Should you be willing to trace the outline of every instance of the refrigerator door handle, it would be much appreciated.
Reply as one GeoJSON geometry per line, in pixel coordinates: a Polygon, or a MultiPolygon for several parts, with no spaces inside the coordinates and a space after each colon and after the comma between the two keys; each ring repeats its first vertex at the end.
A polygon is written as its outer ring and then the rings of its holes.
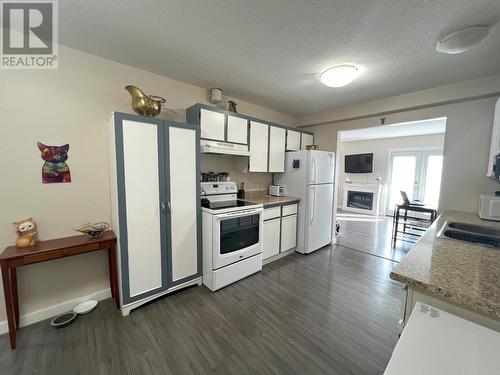
{"type": "Polygon", "coordinates": [[[310,221],[310,224],[312,224],[314,220],[315,216],[316,198],[316,187],[313,187],[314,194],[313,196],[313,200],[312,209],[313,209],[310,221]]]}
{"type": "Polygon", "coordinates": [[[313,178],[312,183],[316,183],[317,179],[317,167],[315,158],[313,156],[312,160],[312,164],[314,173],[314,180],[313,178]]]}

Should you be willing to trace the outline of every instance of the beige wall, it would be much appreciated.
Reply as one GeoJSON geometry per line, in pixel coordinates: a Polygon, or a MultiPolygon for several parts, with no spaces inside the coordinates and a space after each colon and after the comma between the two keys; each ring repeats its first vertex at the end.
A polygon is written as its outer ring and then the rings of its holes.
{"type": "MultiPolygon", "coordinates": [[[[38,223],[40,238],[47,239],[75,234],[72,228],[89,221],[110,221],[110,209],[106,121],[112,111],[131,112],[129,94],[122,88],[127,84],[135,84],[147,93],[165,96],[168,109],[162,117],[184,122],[186,108],[198,102],[207,104],[207,93],[205,89],[186,84],[68,48],[60,47],[59,71],[1,71],[0,76],[0,137],[2,144],[0,151],[1,188],[0,201],[0,249],[14,243],[16,236],[12,222],[32,215],[38,223]],[[52,145],[70,144],[68,164],[71,168],[72,182],[68,184],[41,184],[42,161],[36,145],[37,140],[52,145]]],[[[42,309],[107,288],[107,259],[103,251],[21,268],[18,272],[21,315],[42,309]]],[[[295,118],[237,99],[239,112],[278,123],[293,125],[295,118]]],[[[3,295],[0,295],[0,322],[6,319],[3,295]]]]}
{"type": "MultiPolygon", "coordinates": [[[[386,115],[377,115],[357,120],[345,121],[309,127],[306,129],[314,132],[316,142],[324,150],[336,151],[337,145],[337,134],[339,130],[344,130],[369,127],[380,123],[380,117],[386,117],[386,124],[391,124],[442,117],[447,117],[447,125],[444,146],[444,155],[443,178],[439,205],[440,209],[455,209],[473,212],[477,212],[479,193],[490,193],[500,189],[500,184],[486,177],[494,110],[497,97],[486,98],[430,107],[414,110],[407,110],[386,115]]],[[[380,104],[381,108],[390,109],[392,98],[387,98],[380,104]]],[[[357,114],[355,107],[350,107],[349,117],[357,114]]],[[[309,123],[308,118],[302,118],[303,123],[309,123]]],[[[398,103],[398,99],[394,99],[394,103],[398,103]]],[[[363,105],[363,110],[369,105],[363,105]]],[[[375,113],[377,108],[371,108],[375,113]]]]}
{"type": "MultiPolygon", "coordinates": [[[[338,191],[338,197],[343,197],[343,185],[347,176],[352,183],[376,183],[376,177],[380,176],[382,179],[383,190],[382,194],[384,199],[387,195],[389,183],[388,179],[389,159],[389,154],[391,149],[413,148],[423,147],[421,148],[433,147],[442,148],[444,144],[444,134],[436,134],[432,135],[428,135],[392,138],[354,141],[340,142],[338,152],[339,156],[338,191]],[[373,173],[364,173],[360,174],[344,172],[344,156],[351,154],[360,154],[363,153],[374,153],[373,164],[373,173]]],[[[385,208],[385,200],[382,201],[382,207],[385,208]]]]}

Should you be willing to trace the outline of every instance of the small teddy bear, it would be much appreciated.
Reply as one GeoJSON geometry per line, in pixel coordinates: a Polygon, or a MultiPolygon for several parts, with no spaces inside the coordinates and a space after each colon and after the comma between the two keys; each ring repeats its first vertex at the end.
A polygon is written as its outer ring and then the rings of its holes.
{"type": "Polygon", "coordinates": [[[18,237],[16,241],[16,247],[22,248],[30,246],[34,246],[36,243],[36,239],[37,231],[36,224],[31,217],[21,221],[13,223],[16,227],[18,233],[18,237]]]}

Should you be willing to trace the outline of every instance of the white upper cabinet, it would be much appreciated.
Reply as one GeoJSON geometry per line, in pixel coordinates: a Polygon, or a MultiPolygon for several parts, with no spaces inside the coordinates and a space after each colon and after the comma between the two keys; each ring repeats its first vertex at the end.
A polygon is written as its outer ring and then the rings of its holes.
{"type": "Polygon", "coordinates": [[[202,108],[200,111],[200,118],[201,138],[224,141],[225,129],[225,115],[222,113],[207,110],[202,108]]]}
{"type": "Polygon", "coordinates": [[[268,125],[266,124],[254,121],[250,121],[250,146],[249,169],[250,172],[268,172],[268,125]]]}
{"type": "Polygon", "coordinates": [[[300,148],[301,133],[296,131],[291,130],[287,130],[287,134],[286,149],[288,151],[298,151],[300,148]]]}
{"type": "Polygon", "coordinates": [[[229,115],[227,117],[227,142],[237,143],[242,144],[248,144],[248,132],[247,134],[248,126],[248,122],[246,119],[229,115]]]}
{"type": "Polygon", "coordinates": [[[275,126],[270,126],[269,153],[269,172],[284,172],[285,160],[285,148],[286,130],[275,126]]]}
{"type": "Polygon", "coordinates": [[[496,103],[495,109],[493,126],[491,142],[489,162],[488,164],[487,175],[489,177],[496,178],[494,170],[496,162],[496,157],[500,152],[500,97],[496,103]]]}
{"type": "Polygon", "coordinates": [[[306,146],[314,144],[314,142],[313,135],[302,133],[301,148],[301,150],[305,150],[306,148],[306,146]]]}

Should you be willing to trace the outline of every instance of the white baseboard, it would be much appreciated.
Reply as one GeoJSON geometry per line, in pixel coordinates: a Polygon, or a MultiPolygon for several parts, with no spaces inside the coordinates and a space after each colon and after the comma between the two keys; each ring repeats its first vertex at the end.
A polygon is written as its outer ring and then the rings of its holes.
{"type": "MultiPolygon", "coordinates": [[[[77,305],[82,302],[92,299],[100,301],[111,297],[111,292],[109,288],[75,299],[71,300],[55,305],[33,312],[20,316],[20,327],[27,326],[50,318],[56,315],[72,310],[77,305]]],[[[0,335],[4,334],[8,332],[8,324],[6,320],[0,322],[0,335]]]]}

